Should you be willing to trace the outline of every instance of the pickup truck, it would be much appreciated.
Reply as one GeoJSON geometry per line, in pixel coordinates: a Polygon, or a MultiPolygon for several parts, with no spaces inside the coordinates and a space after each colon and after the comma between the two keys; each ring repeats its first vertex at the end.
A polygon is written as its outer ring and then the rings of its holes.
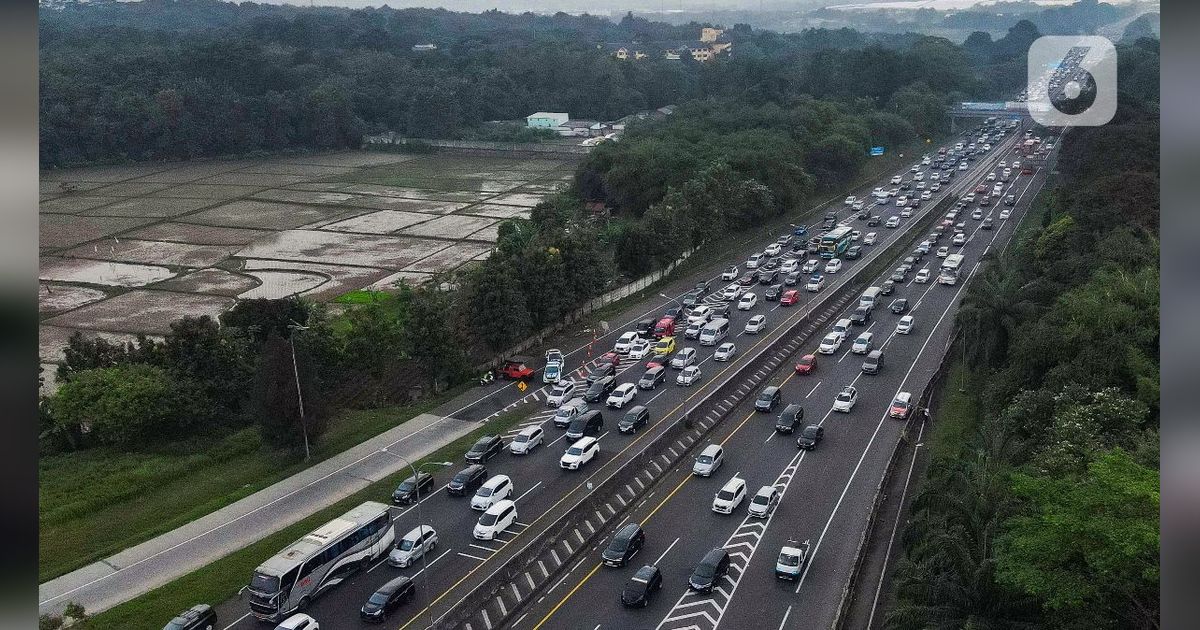
{"type": "Polygon", "coordinates": [[[527,379],[533,375],[534,370],[528,367],[524,359],[515,357],[513,358],[505,359],[503,366],[499,370],[500,377],[512,380],[522,380],[527,379]]]}

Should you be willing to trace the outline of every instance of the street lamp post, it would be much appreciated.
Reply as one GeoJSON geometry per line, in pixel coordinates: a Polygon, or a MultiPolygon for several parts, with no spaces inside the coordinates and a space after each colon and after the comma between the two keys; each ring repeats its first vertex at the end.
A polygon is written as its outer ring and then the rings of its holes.
{"type": "MultiPolygon", "coordinates": [[[[407,458],[385,447],[379,451],[392,456],[410,467],[415,482],[418,478],[419,468],[426,466],[434,466],[447,467],[454,464],[450,462],[423,462],[419,465],[415,465],[407,458]]],[[[424,586],[429,602],[427,606],[429,613],[429,628],[433,628],[434,624],[432,592],[429,587],[429,579],[427,553],[423,552],[421,557],[422,561],[422,573],[424,577],[424,586]]],[[[428,526],[425,522],[421,506],[423,498],[420,494],[420,484],[415,486],[417,514],[423,536],[424,530],[428,526]]]]}
{"type": "Polygon", "coordinates": [[[298,405],[304,441],[305,453],[305,461],[310,460],[310,445],[307,430],[306,420],[300,380],[299,378],[294,339],[296,330],[307,330],[307,327],[293,321],[288,326],[291,332],[289,335],[294,376],[297,392],[298,405]]]}

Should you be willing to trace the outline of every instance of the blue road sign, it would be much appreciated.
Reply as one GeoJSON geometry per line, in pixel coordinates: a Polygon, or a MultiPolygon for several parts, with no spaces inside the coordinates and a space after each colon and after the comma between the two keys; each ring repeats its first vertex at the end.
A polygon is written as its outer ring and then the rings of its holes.
{"type": "Polygon", "coordinates": [[[870,147],[870,156],[880,156],[884,154],[885,147],[879,146],[877,147],[870,147]]]}

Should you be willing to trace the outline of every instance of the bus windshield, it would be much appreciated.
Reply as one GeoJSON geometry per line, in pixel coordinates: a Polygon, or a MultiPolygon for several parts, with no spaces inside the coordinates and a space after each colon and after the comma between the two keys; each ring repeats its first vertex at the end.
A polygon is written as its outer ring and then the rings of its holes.
{"type": "Polygon", "coordinates": [[[250,587],[252,590],[264,593],[274,593],[278,591],[279,587],[279,577],[255,572],[251,580],[250,587]]]}

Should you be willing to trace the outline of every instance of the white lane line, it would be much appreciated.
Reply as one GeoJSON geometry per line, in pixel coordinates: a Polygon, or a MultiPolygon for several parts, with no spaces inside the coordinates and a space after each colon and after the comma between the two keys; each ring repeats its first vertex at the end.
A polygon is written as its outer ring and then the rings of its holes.
{"type": "Polygon", "coordinates": [[[487,551],[493,553],[499,551],[499,549],[481,545],[473,543],[468,543],[468,546],[478,549],[487,551]]]}
{"type": "Polygon", "coordinates": [[[241,617],[236,620],[224,628],[223,630],[229,630],[251,615],[251,613],[247,612],[241,617]]]}
{"type": "MultiPolygon", "coordinates": [[[[793,606],[789,605],[782,619],[778,630],[783,630],[786,624],[788,618],[793,606]]],[[[868,623],[868,628],[870,627],[868,623]]]]}
{"type": "Polygon", "coordinates": [[[923,430],[928,416],[922,419],[912,457],[899,500],[897,514],[891,531],[871,609],[868,622],[865,627],[869,629],[872,625],[878,605],[887,568],[903,510],[904,503],[917,459],[917,451],[922,445],[923,430]]]}
{"type": "Polygon", "coordinates": [[[515,503],[520,501],[531,492],[540,486],[543,482],[539,481],[527,490],[514,500],[515,503]]]}
{"type": "Polygon", "coordinates": [[[805,397],[806,399],[810,397],[815,392],[817,388],[821,385],[822,381],[818,381],[816,385],[811,389],[805,397]]]}
{"type": "Polygon", "coordinates": [[[473,559],[481,562],[485,562],[486,558],[481,557],[461,552],[457,552],[456,551],[457,555],[473,559]]]}
{"type": "Polygon", "coordinates": [[[678,536],[659,557],[655,561],[654,565],[660,565],[662,561],[678,542],[679,542],[680,538],[678,536]]]}

